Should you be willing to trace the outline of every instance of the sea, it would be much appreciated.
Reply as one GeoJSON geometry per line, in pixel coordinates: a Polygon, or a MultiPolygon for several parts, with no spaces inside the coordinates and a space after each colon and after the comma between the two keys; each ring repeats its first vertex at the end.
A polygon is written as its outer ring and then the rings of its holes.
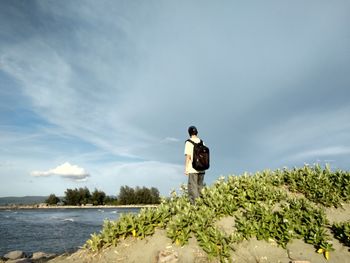
{"type": "Polygon", "coordinates": [[[104,220],[117,220],[121,214],[132,213],[134,214],[139,212],[140,208],[93,208],[83,209],[79,208],[75,209],[70,208],[68,209],[60,208],[58,209],[34,209],[0,210],[0,257],[11,251],[20,250],[28,254],[40,251],[50,253],[60,254],[73,252],[82,247],[89,238],[92,233],[97,233],[101,231],[104,220]]]}

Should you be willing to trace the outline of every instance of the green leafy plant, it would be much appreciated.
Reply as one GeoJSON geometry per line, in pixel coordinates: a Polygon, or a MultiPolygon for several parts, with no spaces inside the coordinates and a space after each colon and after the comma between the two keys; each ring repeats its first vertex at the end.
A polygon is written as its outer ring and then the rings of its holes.
{"type": "Polygon", "coordinates": [[[339,170],[332,173],[328,165],[323,170],[319,165],[311,166],[306,165],[301,168],[295,168],[291,170],[285,169],[283,170],[282,175],[285,183],[291,192],[299,192],[305,195],[306,198],[316,203],[319,203],[330,208],[332,206],[337,207],[341,206],[341,202],[346,202],[350,200],[350,173],[339,170]],[[332,192],[328,190],[332,188],[332,192]]]}
{"type": "Polygon", "coordinates": [[[350,247],[350,221],[346,222],[334,223],[331,228],[332,232],[337,239],[345,245],[349,247],[350,247]]]}
{"type": "MultiPolygon", "coordinates": [[[[284,248],[293,239],[302,239],[307,243],[314,245],[317,252],[323,254],[328,260],[330,252],[333,248],[326,230],[330,226],[322,206],[341,206],[342,202],[350,201],[350,173],[338,170],[333,173],[327,165],[323,170],[319,165],[298,168],[286,169],[273,171],[267,170],[253,174],[245,174],[238,176],[221,177],[213,185],[202,190],[202,197],[193,205],[189,204],[186,188],[181,186],[182,194],[177,194],[174,190],[157,208],[147,209],[142,209],[138,215],[122,215],[118,221],[106,221],[101,232],[93,235],[86,243],[85,247],[94,252],[98,251],[105,247],[118,245],[118,241],[128,237],[141,239],[153,234],[156,228],[165,229],[168,237],[176,244],[182,246],[188,243],[190,237],[197,238],[198,243],[211,258],[218,258],[222,263],[229,260],[236,243],[255,237],[260,240],[274,240],[284,248]],[[229,235],[220,231],[220,229],[213,224],[221,218],[227,216],[232,216],[236,219],[233,232],[229,235]],[[301,193],[302,195],[291,196],[289,192],[301,193]]],[[[350,223],[333,224],[332,229],[335,236],[343,242],[348,245],[350,233],[350,223]]]]}

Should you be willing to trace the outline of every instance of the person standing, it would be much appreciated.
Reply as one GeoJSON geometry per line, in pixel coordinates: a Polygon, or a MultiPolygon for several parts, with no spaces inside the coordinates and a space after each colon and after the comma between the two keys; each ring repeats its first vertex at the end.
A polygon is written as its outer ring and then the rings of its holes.
{"type": "Polygon", "coordinates": [[[196,198],[200,197],[201,191],[203,187],[203,186],[205,171],[199,171],[193,168],[192,163],[193,159],[193,155],[194,145],[202,142],[200,138],[198,136],[198,131],[196,127],[191,125],[188,129],[189,136],[190,136],[189,140],[186,141],[184,155],[185,153],[185,173],[188,177],[188,191],[189,197],[191,204],[194,204],[196,198]]]}

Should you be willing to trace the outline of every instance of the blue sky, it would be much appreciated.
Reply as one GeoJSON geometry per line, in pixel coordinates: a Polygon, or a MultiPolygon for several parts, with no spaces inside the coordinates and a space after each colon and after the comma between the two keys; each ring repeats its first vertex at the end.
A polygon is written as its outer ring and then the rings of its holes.
{"type": "Polygon", "coordinates": [[[188,126],[197,125],[200,136],[211,149],[211,168],[206,175],[208,185],[220,176],[275,168],[301,166],[305,163],[330,163],[332,168],[349,170],[350,144],[350,3],[346,1],[217,1],[38,1],[3,0],[0,6],[0,196],[47,195],[53,193],[63,196],[65,189],[79,187],[97,188],[109,194],[117,194],[121,185],[156,187],[165,195],[185,182],[183,148],[188,126]]]}

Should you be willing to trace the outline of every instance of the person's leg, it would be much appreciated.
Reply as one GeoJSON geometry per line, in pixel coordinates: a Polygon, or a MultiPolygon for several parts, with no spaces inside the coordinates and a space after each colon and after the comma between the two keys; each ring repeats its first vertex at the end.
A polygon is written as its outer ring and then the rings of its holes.
{"type": "Polygon", "coordinates": [[[198,174],[194,173],[190,173],[188,176],[188,189],[189,199],[192,205],[193,203],[194,205],[195,199],[199,196],[198,189],[198,174]]]}
{"type": "Polygon", "coordinates": [[[198,173],[198,178],[197,182],[198,188],[198,196],[201,196],[201,190],[203,189],[204,185],[204,173],[200,173],[199,175],[198,173]]]}

